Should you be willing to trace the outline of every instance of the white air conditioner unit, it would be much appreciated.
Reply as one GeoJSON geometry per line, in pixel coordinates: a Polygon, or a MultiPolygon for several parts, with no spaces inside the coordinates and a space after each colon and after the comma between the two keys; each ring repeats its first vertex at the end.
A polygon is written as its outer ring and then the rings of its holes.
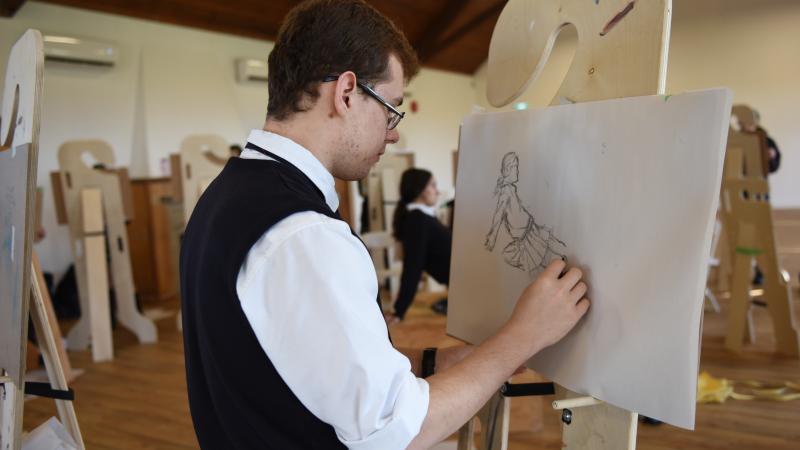
{"type": "Polygon", "coordinates": [[[266,60],[241,58],[236,60],[236,69],[237,81],[241,83],[248,82],[268,82],[268,72],[266,60]]]}
{"type": "Polygon", "coordinates": [[[117,62],[118,56],[118,50],[113,44],[106,43],[83,38],[59,35],[46,35],[43,37],[44,45],[44,53],[47,60],[104,66],[113,66],[117,62]]]}

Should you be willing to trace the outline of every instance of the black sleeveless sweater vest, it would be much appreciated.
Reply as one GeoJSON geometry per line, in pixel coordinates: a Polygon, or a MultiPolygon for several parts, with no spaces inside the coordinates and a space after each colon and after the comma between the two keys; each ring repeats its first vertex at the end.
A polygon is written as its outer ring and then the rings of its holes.
{"type": "MultiPolygon", "coordinates": [[[[181,248],[180,271],[185,358],[190,410],[200,446],[205,449],[343,449],[332,427],[318,419],[299,401],[279,375],[260,345],[240,305],[236,290],[237,275],[252,245],[268,230],[283,219],[297,212],[313,211],[341,220],[338,214],[330,210],[321,191],[298,169],[284,160],[249,143],[248,147],[266,154],[277,161],[232,158],[199,199],[186,228],[181,248]]],[[[298,298],[286,298],[285,301],[303,301],[298,298]]]]}

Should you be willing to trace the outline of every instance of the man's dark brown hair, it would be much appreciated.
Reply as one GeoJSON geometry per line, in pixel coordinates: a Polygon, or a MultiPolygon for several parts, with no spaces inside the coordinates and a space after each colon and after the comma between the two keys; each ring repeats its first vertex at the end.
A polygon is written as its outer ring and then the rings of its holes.
{"type": "Polygon", "coordinates": [[[294,113],[307,110],[319,96],[318,87],[324,76],[337,75],[346,71],[353,71],[360,81],[373,85],[388,79],[388,59],[391,53],[396,55],[402,65],[405,79],[410,80],[419,70],[416,54],[401,31],[386,17],[362,0],[309,0],[297,6],[286,16],[268,60],[268,84],[269,88],[268,117],[281,121],[294,113]]]}

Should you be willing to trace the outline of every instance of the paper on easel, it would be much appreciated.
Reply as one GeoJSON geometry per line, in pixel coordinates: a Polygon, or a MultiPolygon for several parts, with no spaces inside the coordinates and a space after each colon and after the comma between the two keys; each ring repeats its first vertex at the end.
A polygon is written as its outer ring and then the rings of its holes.
{"type": "Polygon", "coordinates": [[[527,365],[566,388],[684,428],[693,428],[699,353],[700,326],[707,265],[720,184],[731,104],[731,93],[723,88],[679,95],[629,98],[520,111],[470,115],[462,124],[447,331],[451,335],[477,344],[498,330],[510,315],[520,293],[552,259],[563,258],[584,270],[592,305],[588,314],[565,339],[535,356],[527,365]]]}
{"type": "Polygon", "coordinates": [[[55,417],[52,417],[40,425],[24,437],[21,449],[24,450],[77,450],[77,445],[71,436],[64,427],[55,417]]]}

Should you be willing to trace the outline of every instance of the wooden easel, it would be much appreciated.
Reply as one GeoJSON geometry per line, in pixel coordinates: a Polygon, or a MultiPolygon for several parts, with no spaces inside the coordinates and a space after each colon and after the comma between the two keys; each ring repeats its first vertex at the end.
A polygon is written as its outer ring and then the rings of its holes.
{"type": "MultiPolygon", "coordinates": [[[[502,12],[495,27],[489,51],[487,97],[492,106],[502,107],[517,99],[542,72],[559,32],[570,23],[577,29],[578,43],[571,66],[551,104],[575,103],[645,95],[664,94],[665,87],[672,0],[633,1],[629,0],[605,0],[597,2],[582,0],[556,0],[542,1],[510,0],[502,12]]],[[[635,449],[638,414],[563,390],[570,407],[570,424],[565,420],[562,428],[564,449],[635,449]]],[[[472,445],[463,442],[472,436],[463,429],[458,448],[468,449],[472,445]]],[[[507,439],[495,439],[491,449],[505,450],[507,439]]],[[[498,414],[496,420],[507,421],[507,417],[498,414]]],[[[481,429],[498,429],[498,424],[481,429]]],[[[559,403],[554,405],[557,409],[563,405],[559,403]]]]}
{"type": "Polygon", "coordinates": [[[182,141],[179,155],[171,155],[172,175],[174,180],[177,175],[179,182],[176,186],[179,190],[179,200],[183,200],[184,224],[187,223],[196,204],[202,194],[214,178],[220,173],[230,156],[229,145],[222,137],[215,135],[190,135],[182,141]]]}
{"type": "Polygon", "coordinates": [[[153,321],[143,315],[137,308],[131,266],[126,225],[126,220],[133,216],[126,170],[115,170],[113,150],[103,141],[91,140],[65,142],[59,149],[60,176],[54,177],[54,186],[60,186],[60,190],[54,189],[57,205],[62,202],[69,227],[82,312],[80,320],[68,333],[68,345],[70,349],[85,350],[91,344],[94,361],[103,361],[113,359],[113,346],[110,321],[110,306],[108,296],[109,271],[106,262],[106,241],[110,255],[111,281],[114,288],[117,307],[117,318],[122,325],[134,333],[142,344],[157,342],[157,330],[153,321]],[[93,157],[103,168],[95,168],[87,165],[84,160],[85,155],[93,157]]]}
{"type": "MultiPolygon", "coordinates": [[[[0,213],[2,217],[2,249],[0,253],[0,320],[4,321],[0,326],[0,450],[20,449],[23,412],[23,397],[27,387],[24,380],[28,314],[32,317],[45,361],[50,383],[46,390],[63,394],[68,392],[63,370],[45,306],[31,258],[32,248],[32,228],[34,220],[34,201],[38,154],[39,111],[42,86],[43,50],[41,33],[28,29],[12,48],[7,69],[0,121],[0,213]],[[28,301],[32,292],[34,301],[30,310],[28,301]]],[[[84,448],[72,401],[56,400],[61,420],[79,447],[84,448]]]]}
{"type": "Polygon", "coordinates": [[[399,189],[400,177],[406,169],[414,167],[414,153],[406,153],[386,152],[372,169],[365,181],[367,185],[366,193],[368,197],[368,216],[369,229],[360,231],[367,232],[392,231],[391,226],[394,210],[399,200],[399,189]]]}
{"type": "MultiPolygon", "coordinates": [[[[229,146],[223,138],[217,135],[190,135],[182,141],[179,154],[171,154],[170,160],[175,196],[174,200],[183,203],[183,229],[187,225],[196,204],[202,194],[214,178],[219,175],[230,156],[229,146]]],[[[179,310],[176,319],[177,330],[182,330],[181,314],[179,310]]]]}
{"type": "Polygon", "coordinates": [[[749,313],[751,307],[752,263],[754,259],[763,274],[763,293],[772,321],[778,352],[800,358],[800,340],[792,311],[791,292],[790,287],[781,275],[777,256],[769,194],[769,184],[766,177],[765,164],[766,134],[756,130],[757,122],[754,112],[748,106],[736,105],[733,109],[733,114],[740,125],[740,130],[731,128],[729,132],[723,179],[720,214],[727,239],[728,258],[733,263],[729,285],[731,289],[730,314],[725,345],[729,350],[741,351],[743,342],[755,338],[749,313]]]}

